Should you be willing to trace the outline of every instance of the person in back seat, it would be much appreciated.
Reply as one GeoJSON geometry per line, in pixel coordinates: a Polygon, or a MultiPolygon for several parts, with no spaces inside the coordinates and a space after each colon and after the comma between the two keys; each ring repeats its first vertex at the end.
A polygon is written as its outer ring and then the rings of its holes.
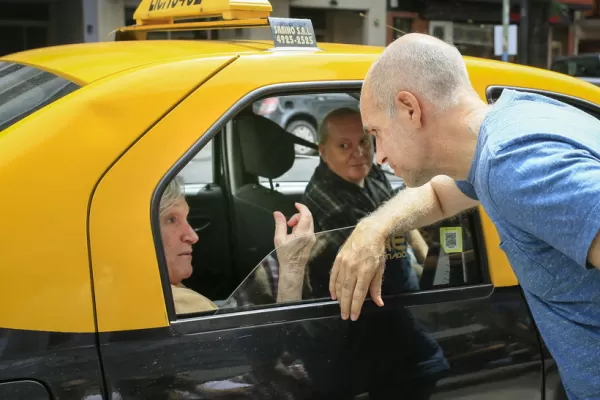
{"type": "MultiPolygon", "coordinates": [[[[274,241],[277,251],[277,263],[272,256],[267,257],[255,271],[253,278],[242,285],[242,290],[236,290],[237,296],[231,296],[223,307],[234,307],[247,305],[257,296],[253,294],[268,292],[273,302],[301,300],[304,278],[305,266],[315,241],[312,215],[306,206],[298,203],[295,207],[300,211],[287,221],[282,213],[276,212],[274,216],[276,225],[274,241]],[[292,234],[287,234],[287,226],[293,227],[292,234]]],[[[175,177],[165,190],[160,203],[160,229],[176,313],[185,314],[214,310],[218,308],[215,303],[195,291],[184,286],[181,282],[192,275],[192,246],[200,239],[187,221],[189,207],[184,196],[182,181],[180,177],[175,177]]]]}
{"type": "MultiPolygon", "coordinates": [[[[375,210],[395,194],[393,188],[380,167],[374,164],[374,147],[372,138],[363,131],[361,116],[359,111],[351,108],[339,108],[329,113],[322,121],[318,135],[321,160],[305,190],[303,201],[313,213],[317,232],[327,231],[354,226],[363,218],[375,210]]],[[[422,264],[428,252],[428,246],[417,229],[404,235],[396,235],[390,239],[388,247],[388,261],[384,283],[384,293],[388,291],[394,293],[419,290],[419,278],[422,271],[422,264]]],[[[318,297],[329,295],[329,270],[320,267],[310,269],[310,277],[313,293],[318,297]]],[[[337,252],[351,232],[346,229],[342,231],[329,234],[331,251],[337,252]]]]}

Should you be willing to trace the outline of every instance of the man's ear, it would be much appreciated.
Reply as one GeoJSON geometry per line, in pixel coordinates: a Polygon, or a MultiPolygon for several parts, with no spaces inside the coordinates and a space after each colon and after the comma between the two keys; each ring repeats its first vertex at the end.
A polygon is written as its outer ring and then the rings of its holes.
{"type": "Polygon", "coordinates": [[[318,147],[319,152],[320,156],[320,157],[324,159],[325,155],[325,148],[323,144],[319,144],[318,147]]]}
{"type": "Polygon", "coordinates": [[[410,124],[415,128],[420,128],[422,124],[422,111],[419,103],[416,97],[412,93],[405,91],[401,91],[396,94],[395,100],[395,108],[397,113],[402,116],[406,116],[410,124]]]}

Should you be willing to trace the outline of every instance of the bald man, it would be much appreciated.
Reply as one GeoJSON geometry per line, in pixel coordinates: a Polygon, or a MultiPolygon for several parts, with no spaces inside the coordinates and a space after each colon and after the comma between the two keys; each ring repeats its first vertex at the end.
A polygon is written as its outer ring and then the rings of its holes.
{"type": "Polygon", "coordinates": [[[365,131],[376,137],[378,163],[388,163],[409,187],[360,222],[339,253],[331,273],[330,290],[332,298],[339,301],[343,319],[357,319],[368,290],[376,304],[383,306],[380,293],[385,238],[395,231],[405,232],[434,223],[481,204],[498,229],[503,248],[519,281],[541,334],[556,361],[570,399],[600,399],[600,163],[600,121],[575,108],[543,96],[508,90],[491,106],[481,100],[472,87],[462,56],[454,47],[428,35],[408,34],[390,44],[368,71],[363,87],[360,106],[365,131]]]}

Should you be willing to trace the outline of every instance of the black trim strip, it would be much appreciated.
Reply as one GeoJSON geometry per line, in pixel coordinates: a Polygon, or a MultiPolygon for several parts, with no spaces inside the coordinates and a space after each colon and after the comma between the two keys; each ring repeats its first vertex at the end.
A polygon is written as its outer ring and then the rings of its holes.
{"type": "Polygon", "coordinates": [[[486,88],[486,98],[489,104],[490,103],[497,100],[500,96],[503,90],[506,89],[537,94],[553,98],[556,100],[563,102],[581,109],[592,114],[598,118],[600,115],[600,107],[592,102],[569,95],[561,93],[546,90],[521,87],[493,85],[486,88]]]}
{"type": "MultiPolygon", "coordinates": [[[[327,299],[318,299],[313,302],[290,305],[283,305],[279,304],[273,305],[269,308],[245,310],[235,309],[230,314],[204,315],[189,319],[176,321],[171,324],[171,329],[174,335],[182,335],[238,328],[248,326],[285,323],[294,321],[339,316],[340,311],[338,302],[327,299]]],[[[385,307],[407,307],[476,299],[490,297],[494,290],[494,286],[489,284],[475,286],[455,287],[444,289],[401,294],[384,298],[385,307]]],[[[379,307],[368,297],[360,314],[376,312],[379,307]]]]}
{"type": "Polygon", "coordinates": [[[472,213],[472,214],[468,211],[471,215],[468,217],[475,228],[475,231],[473,236],[474,242],[474,248],[476,251],[476,258],[479,264],[482,282],[485,284],[492,284],[491,279],[487,250],[486,251],[481,215],[477,207],[472,213]]]}

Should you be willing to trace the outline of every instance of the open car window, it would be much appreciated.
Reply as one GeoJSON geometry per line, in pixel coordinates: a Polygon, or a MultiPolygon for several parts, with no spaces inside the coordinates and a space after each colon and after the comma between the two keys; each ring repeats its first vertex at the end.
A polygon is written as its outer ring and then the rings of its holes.
{"type": "MultiPolygon", "coordinates": [[[[279,303],[303,303],[329,298],[329,281],[330,271],[340,248],[351,234],[355,226],[307,235],[290,241],[271,252],[256,266],[225,301],[220,304],[218,313],[224,313],[236,310],[258,308],[279,303]]],[[[476,284],[481,282],[480,264],[477,258],[475,246],[470,227],[472,220],[467,213],[419,230],[428,245],[427,257],[419,262],[409,243],[405,240],[403,235],[392,235],[387,241],[385,253],[385,269],[382,290],[383,297],[405,293],[476,284]]]]}

